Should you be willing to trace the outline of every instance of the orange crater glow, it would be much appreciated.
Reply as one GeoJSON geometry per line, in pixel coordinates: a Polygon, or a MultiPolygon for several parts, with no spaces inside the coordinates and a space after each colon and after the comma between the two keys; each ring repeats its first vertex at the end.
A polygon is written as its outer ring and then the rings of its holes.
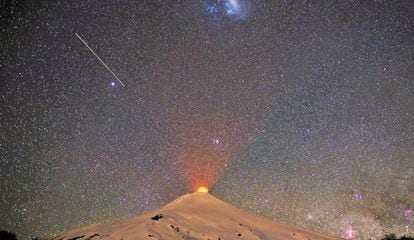
{"type": "Polygon", "coordinates": [[[180,113],[180,119],[171,123],[175,126],[182,126],[178,131],[176,145],[174,144],[176,164],[174,164],[178,172],[183,178],[184,182],[192,192],[208,192],[209,188],[212,188],[217,181],[231,165],[231,160],[240,150],[243,143],[245,132],[241,129],[245,129],[244,122],[240,120],[235,116],[230,117],[226,115],[224,116],[208,112],[208,115],[200,117],[190,112],[188,114],[180,113]]]}
{"type": "Polygon", "coordinates": [[[197,188],[197,192],[202,193],[208,193],[208,188],[206,187],[202,187],[204,186],[200,187],[197,188]]]}

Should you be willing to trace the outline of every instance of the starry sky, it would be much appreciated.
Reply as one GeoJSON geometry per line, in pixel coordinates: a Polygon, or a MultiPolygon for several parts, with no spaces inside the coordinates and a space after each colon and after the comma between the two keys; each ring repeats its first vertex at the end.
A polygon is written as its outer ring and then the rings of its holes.
{"type": "Polygon", "coordinates": [[[410,1],[306,1],[223,0],[165,1],[157,0],[119,1],[23,1],[1,1],[0,28],[0,228],[17,233],[20,238],[53,236],[68,230],[97,222],[112,221],[153,210],[200,186],[208,186],[212,194],[248,212],[349,239],[376,239],[390,232],[414,236],[414,3],[410,1]],[[124,86],[96,59],[75,35],[79,34],[123,81],[124,86]]]}

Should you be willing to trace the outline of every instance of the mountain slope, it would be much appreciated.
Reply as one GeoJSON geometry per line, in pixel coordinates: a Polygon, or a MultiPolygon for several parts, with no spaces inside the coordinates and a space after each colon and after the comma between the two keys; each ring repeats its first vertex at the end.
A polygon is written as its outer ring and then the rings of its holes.
{"type": "Polygon", "coordinates": [[[246,213],[218,199],[207,193],[193,193],[184,195],[157,211],[143,215],[130,218],[113,223],[105,224],[97,224],[68,232],[63,235],[56,237],[55,240],[95,240],[99,239],[118,240],[159,239],[208,239],[212,240],[235,239],[246,239],[257,240],[261,239],[284,240],[296,239],[311,240],[318,240],[339,239],[315,232],[294,227],[278,222],[269,220],[246,213]]]}

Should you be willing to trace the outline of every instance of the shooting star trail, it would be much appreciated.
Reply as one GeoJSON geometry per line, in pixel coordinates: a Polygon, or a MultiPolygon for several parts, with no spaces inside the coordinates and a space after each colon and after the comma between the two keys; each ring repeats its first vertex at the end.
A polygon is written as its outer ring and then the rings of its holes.
{"type": "Polygon", "coordinates": [[[105,67],[115,78],[124,88],[125,86],[124,84],[119,78],[111,69],[94,51],[86,42],[78,33],[75,33],[75,34],[77,37],[90,51],[105,67]]]}

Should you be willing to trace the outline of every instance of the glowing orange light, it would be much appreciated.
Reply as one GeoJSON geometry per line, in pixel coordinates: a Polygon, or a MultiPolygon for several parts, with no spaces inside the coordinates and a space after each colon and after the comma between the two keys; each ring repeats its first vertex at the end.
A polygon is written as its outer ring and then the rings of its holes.
{"type": "Polygon", "coordinates": [[[208,110],[205,116],[201,116],[190,111],[188,113],[184,112],[180,113],[176,120],[172,120],[171,124],[175,126],[180,126],[177,130],[176,139],[172,149],[176,149],[171,157],[176,161],[174,165],[185,184],[191,192],[208,192],[209,189],[214,187],[214,185],[217,181],[231,165],[231,161],[244,145],[242,140],[246,139],[245,132],[241,129],[246,129],[244,120],[239,119],[235,116],[231,115],[231,117],[213,113],[208,110]]]}
{"type": "Polygon", "coordinates": [[[197,190],[197,192],[202,193],[208,193],[208,188],[204,187],[198,187],[197,190]]]}

